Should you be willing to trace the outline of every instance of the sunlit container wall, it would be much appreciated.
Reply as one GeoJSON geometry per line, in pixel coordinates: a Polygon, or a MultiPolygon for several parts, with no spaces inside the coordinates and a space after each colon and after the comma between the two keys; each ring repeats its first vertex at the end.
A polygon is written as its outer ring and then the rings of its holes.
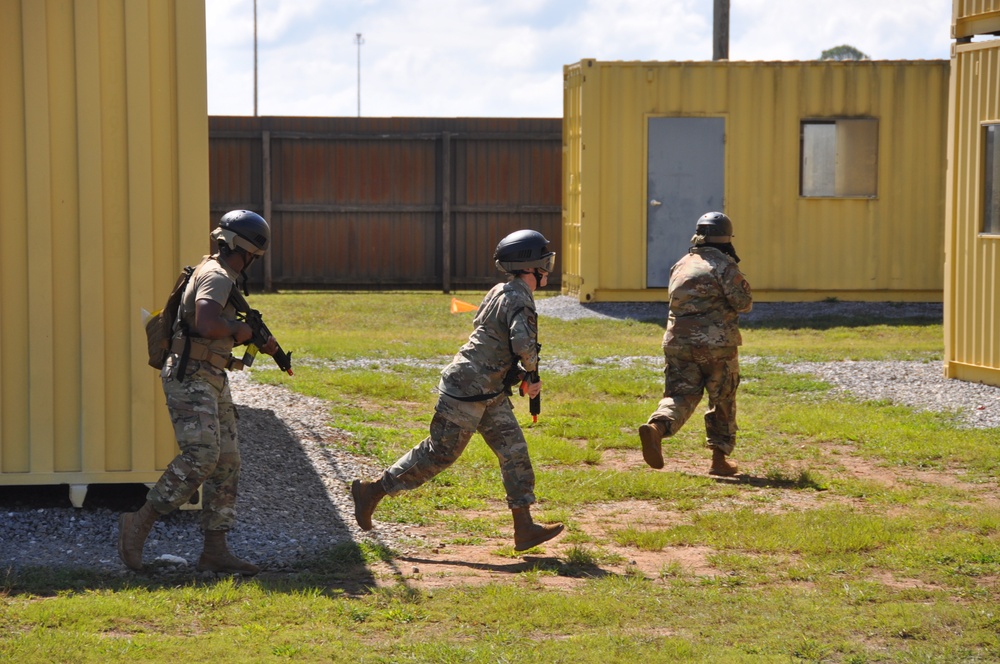
{"type": "MultiPolygon", "coordinates": [[[[960,40],[953,47],[949,129],[949,168],[947,177],[945,295],[945,372],[948,377],[1000,385],[1000,236],[1000,229],[986,221],[998,217],[996,196],[1000,191],[1000,166],[996,138],[1000,129],[1000,39],[988,39],[978,42],[960,40]]],[[[994,13],[1000,3],[993,2],[994,13]]]]}
{"type": "Polygon", "coordinates": [[[208,213],[208,188],[205,9],[201,0],[0,0],[0,263],[0,485],[69,484],[74,503],[80,503],[88,483],[153,482],[177,452],[156,371],[148,367],[140,311],[158,309],[183,265],[196,260],[208,247],[204,221],[208,213]]]}
{"type": "Polygon", "coordinates": [[[959,39],[979,34],[984,35],[1000,31],[1000,0],[953,0],[952,38],[959,39]]]}
{"type": "Polygon", "coordinates": [[[941,301],[943,290],[943,234],[948,76],[948,61],[782,62],[605,62],[586,60],[564,67],[564,180],[563,291],[585,301],[665,300],[667,291],[647,285],[647,245],[649,122],[658,118],[720,118],[724,123],[724,210],[736,223],[736,245],[758,301],[840,299],[844,300],[941,301]],[[832,121],[874,118],[877,128],[875,195],[806,198],[800,194],[802,124],[804,120],[832,121]]]}

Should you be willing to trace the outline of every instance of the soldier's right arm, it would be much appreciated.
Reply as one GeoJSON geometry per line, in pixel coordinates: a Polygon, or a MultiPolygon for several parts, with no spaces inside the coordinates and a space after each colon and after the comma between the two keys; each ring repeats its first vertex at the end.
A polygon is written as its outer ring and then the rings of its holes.
{"type": "Polygon", "coordinates": [[[726,298],[732,308],[739,313],[748,313],[752,308],[752,291],[749,283],[735,264],[735,263],[728,265],[723,274],[722,281],[722,287],[726,298]]]}
{"type": "Polygon", "coordinates": [[[200,299],[196,301],[195,316],[195,332],[197,336],[209,339],[220,339],[232,336],[238,344],[244,343],[252,337],[253,333],[249,325],[240,321],[226,319],[222,316],[223,306],[212,299],[200,299]]]}

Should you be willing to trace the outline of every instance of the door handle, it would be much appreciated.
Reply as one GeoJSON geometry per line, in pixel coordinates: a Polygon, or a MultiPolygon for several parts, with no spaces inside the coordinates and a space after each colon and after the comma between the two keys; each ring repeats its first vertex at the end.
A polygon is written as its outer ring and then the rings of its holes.
{"type": "Polygon", "coordinates": [[[651,199],[649,203],[650,206],[654,207],[661,206],[662,202],[655,199],[651,199]]]}

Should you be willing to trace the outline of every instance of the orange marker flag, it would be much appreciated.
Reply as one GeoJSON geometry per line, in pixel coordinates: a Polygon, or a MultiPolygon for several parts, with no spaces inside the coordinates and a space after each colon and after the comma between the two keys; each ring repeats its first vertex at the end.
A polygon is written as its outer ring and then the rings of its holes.
{"type": "Polygon", "coordinates": [[[451,300],[450,311],[452,314],[471,311],[476,311],[479,307],[457,299],[453,297],[451,300]]]}

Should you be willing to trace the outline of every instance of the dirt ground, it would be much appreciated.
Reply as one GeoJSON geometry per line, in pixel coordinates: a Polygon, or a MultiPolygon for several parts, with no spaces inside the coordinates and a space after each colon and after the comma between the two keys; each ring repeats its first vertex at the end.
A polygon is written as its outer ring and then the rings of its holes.
{"type": "MultiPolygon", "coordinates": [[[[524,582],[551,589],[573,589],[591,578],[609,575],[641,575],[653,581],[665,581],[673,576],[710,578],[725,573],[709,562],[714,549],[694,546],[669,546],[655,552],[618,545],[610,533],[631,526],[640,531],[662,529],[690,520],[690,514],[657,506],[656,502],[632,500],[588,507],[572,514],[572,529],[539,547],[523,554],[512,552],[513,525],[502,530],[501,537],[467,545],[451,543],[457,535],[440,527],[407,528],[407,533],[425,544],[405,550],[390,563],[378,563],[370,568],[379,585],[404,584],[427,591],[457,585],[524,582]],[[581,551],[597,552],[581,561],[577,552],[581,551]]],[[[888,469],[847,454],[847,450],[830,446],[824,450],[827,462],[820,465],[821,472],[848,476],[888,487],[926,483],[967,491],[978,504],[996,506],[1000,501],[992,485],[967,483],[949,472],[888,469]]],[[[763,504],[776,512],[804,510],[837,503],[850,504],[853,500],[824,491],[791,489],[788,483],[771,481],[756,475],[754,466],[741,463],[739,476],[712,480],[746,487],[745,496],[729,500],[718,508],[733,509],[752,504],[759,510],[763,504]]],[[[661,471],[648,470],[637,447],[636,451],[607,451],[601,465],[611,469],[645,469],[650,472],[677,472],[707,477],[709,455],[699,462],[666,458],[666,467],[661,471]]],[[[881,582],[897,587],[925,587],[926,583],[913,579],[885,577],[881,582]]],[[[505,509],[499,502],[494,513],[470,512],[461,515],[466,518],[493,517],[505,509]]],[[[988,585],[996,585],[998,580],[982,579],[988,585]]],[[[814,460],[809,468],[818,470],[814,460]]]]}

